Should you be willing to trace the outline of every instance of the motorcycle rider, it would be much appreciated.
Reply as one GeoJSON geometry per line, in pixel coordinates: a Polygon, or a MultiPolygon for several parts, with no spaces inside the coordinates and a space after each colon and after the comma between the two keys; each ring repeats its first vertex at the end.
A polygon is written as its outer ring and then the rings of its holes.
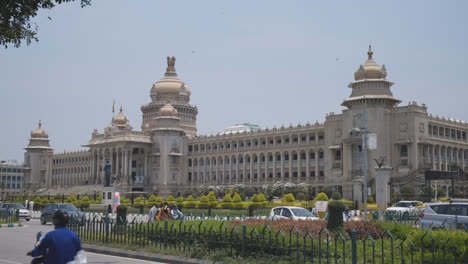
{"type": "Polygon", "coordinates": [[[81,250],[81,243],[77,234],[69,229],[65,228],[68,220],[61,210],[57,210],[52,217],[52,221],[55,227],[55,230],[48,233],[46,235],[41,241],[39,246],[26,254],[34,257],[46,255],[44,263],[65,264],[74,260],[75,255],[81,250]]]}

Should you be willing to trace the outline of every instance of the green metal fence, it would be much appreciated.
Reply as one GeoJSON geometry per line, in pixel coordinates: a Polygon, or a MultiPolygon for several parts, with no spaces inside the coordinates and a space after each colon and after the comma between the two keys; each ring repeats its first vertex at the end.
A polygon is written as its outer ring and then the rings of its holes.
{"type": "Polygon", "coordinates": [[[0,208],[0,223],[11,223],[19,220],[19,210],[13,209],[4,208],[0,208]]]}
{"type": "Polygon", "coordinates": [[[418,240],[412,241],[408,238],[400,239],[387,231],[375,236],[359,234],[354,229],[349,233],[332,233],[324,227],[314,236],[309,231],[303,232],[294,226],[288,230],[274,230],[267,224],[261,227],[253,227],[245,225],[236,226],[224,221],[216,221],[214,225],[202,220],[194,222],[184,221],[169,221],[150,223],[133,221],[119,224],[108,218],[96,219],[73,219],[69,221],[68,227],[77,233],[84,243],[96,243],[130,245],[137,245],[143,247],[156,247],[160,249],[171,249],[184,252],[202,250],[214,252],[221,251],[234,258],[255,258],[296,263],[464,263],[468,263],[468,240],[464,240],[463,246],[457,246],[452,239],[441,240],[428,229],[418,240]]]}

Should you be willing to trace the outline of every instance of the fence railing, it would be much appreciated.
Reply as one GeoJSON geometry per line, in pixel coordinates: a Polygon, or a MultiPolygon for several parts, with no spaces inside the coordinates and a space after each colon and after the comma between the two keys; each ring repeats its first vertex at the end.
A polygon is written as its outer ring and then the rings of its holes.
{"type": "Polygon", "coordinates": [[[457,246],[451,238],[442,241],[429,230],[413,241],[408,237],[401,238],[387,230],[379,234],[366,234],[361,231],[358,233],[354,228],[351,232],[337,233],[331,232],[324,227],[318,232],[303,231],[294,226],[287,230],[274,229],[268,223],[261,227],[254,227],[243,224],[232,226],[232,222],[218,221],[214,224],[208,221],[168,221],[151,223],[132,221],[114,221],[108,218],[99,219],[82,219],[74,218],[69,221],[68,227],[77,233],[83,242],[93,244],[134,245],[187,252],[191,251],[222,252],[233,258],[252,258],[267,259],[271,261],[284,261],[296,263],[433,263],[468,263],[468,240],[464,239],[463,246],[457,246]]]}
{"type": "Polygon", "coordinates": [[[15,209],[0,208],[0,224],[3,223],[9,223],[14,222],[19,220],[19,211],[15,209]]]}

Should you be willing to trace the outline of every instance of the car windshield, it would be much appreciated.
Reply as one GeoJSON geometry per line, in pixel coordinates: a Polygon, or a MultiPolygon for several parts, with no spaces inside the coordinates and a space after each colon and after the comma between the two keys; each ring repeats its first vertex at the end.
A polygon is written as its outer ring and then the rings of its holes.
{"type": "Polygon", "coordinates": [[[70,204],[61,204],[58,209],[60,210],[73,211],[77,211],[77,208],[74,206],[70,204]]]}
{"type": "Polygon", "coordinates": [[[296,217],[313,217],[313,214],[307,210],[302,208],[300,209],[291,209],[293,213],[296,217]]]}
{"type": "Polygon", "coordinates": [[[7,205],[8,208],[21,209],[25,209],[25,208],[22,204],[16,203],[18,204],[11,204],[7,205]]]}
{"type": "Polygon", "coordinates": [[[413,206],[413,203],[409,202],[399,202],[393,207],[409,207],[413,206]]]}

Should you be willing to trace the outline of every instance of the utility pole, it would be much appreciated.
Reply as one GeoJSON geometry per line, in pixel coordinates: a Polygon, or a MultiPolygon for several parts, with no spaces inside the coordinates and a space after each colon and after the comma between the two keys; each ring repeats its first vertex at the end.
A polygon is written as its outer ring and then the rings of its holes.
{"type": "Polygon", "coordinates": [[[365,220],[367,220],[367,197],[368,193],[367,188],[367,140],[366,119],[366,112],[364,109],[363,115],[363,119],[362,138],[362,142],[363,148],[362,146],[363,154],[363,162],[362,167],[364,175],[364,186],[363,190],[364,194],[363,196],[364,200],[364,210],[365,220]]]}

